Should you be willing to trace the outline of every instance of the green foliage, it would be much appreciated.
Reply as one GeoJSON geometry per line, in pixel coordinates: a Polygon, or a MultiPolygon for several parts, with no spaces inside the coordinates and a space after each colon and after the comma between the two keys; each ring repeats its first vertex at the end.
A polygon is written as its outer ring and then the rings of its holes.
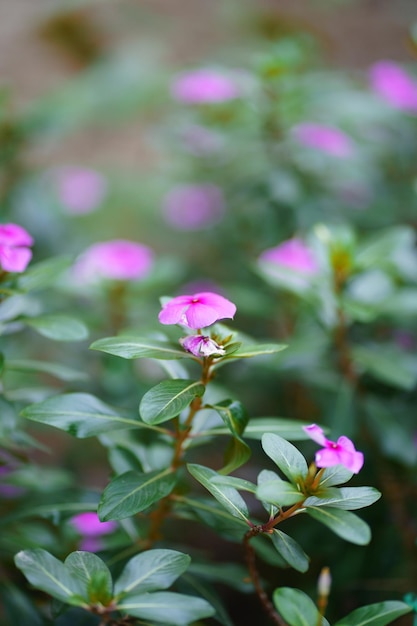
{"type": "Polygon", "coordinates": [[[198,381],[184,380],[167,380],[160,383],[148,391],[143,397],[140,403],[139,410],[141,416],[144,421],[149,424],[158,424],[166,421],[178,416],[183,410],[187,408],[194,398],[203,396],[206,387],[198,381]]]}

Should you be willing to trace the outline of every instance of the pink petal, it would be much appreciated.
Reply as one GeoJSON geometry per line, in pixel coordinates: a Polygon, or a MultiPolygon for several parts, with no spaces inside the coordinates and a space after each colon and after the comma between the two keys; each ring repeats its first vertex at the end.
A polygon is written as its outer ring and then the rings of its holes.
{"type": "Polygon", "coordinates": [[[337,447],[340,448],[344,449],[346,451],[351,453],[356,451],[353,443],[349,438],[345,436],[342,436],[338,438],[337,443],[337,447]]]}
{"type": "Polygon", "coordinates": [[[0,245],[0,264],[3,270],[7,272],[24,272],[32,257],[32,251],[28,248],[20,247],[13,248],[5,245],[0,245]]]}
{"type": "Polygon", "coordinates": [[[308,434],[311,439],[320,445],[327,446],[328,441],[324,435],[322,428],[321,428],[315,424],[311,424],[311,425],[303,427],[303,430],[308,434]]]}
{"type": "Polygon", "coordinates": [[[184,315],[186,311],[189,304],[181,304],[169,303],[169,306],[167,306],[161,310],[158,316],[160,323],[167,325],[180,323],[183,324],[187,320],[184,320],[184,315]]]}
{"type": "Polygon", "coordinates": [[[76,529],[79,533],[85,537],[95,537],[111,533],[117,528],[117,523],[114,521],[101,522],[96,512],[83,512],[72,517],[70,522],[76,529]]]}
{"type": "Polygon", "coordinates": [[[34,241],[30,234],[22,227],[19,225],[11,223],[6,224],[0,224],[0,245],[2,244],[10,246],[29,246],[33,245],[34,241]]]}
{"type": "Polygon", "coordinates": [[[188,326],[195,329],[202,328],[209,326],[215,322],[222,317],[218,313],[216,309],[199,302],[197,302],[190,305],[185,314],[188,326]]]}
{"type": "Polygon", "coordinates": [[[197,299],[203,304],[216,309],[218,315],[218,319],[233,318],[236,312],[236,307],[233,303],[222,296],[218,294],[210,292],[202,292],[194,295],[192,299],[197,299]]]}
{"type": "Polygon", "coordinates": [[[316,466],[320,468],[330,467],[341,464],[341,462],[338,451],[334,448],[325,448],[316,452],[315,459],[316,466]]]}
{"type": "Polygon", "coordinates": [[[362,452],[355,451],[353,452],[348,452],[342,449],[339,453],[340,463],[344,465],[348,469],[354,473],[358,473],[362,467],[364,462],[364,456],[362,452]]]}

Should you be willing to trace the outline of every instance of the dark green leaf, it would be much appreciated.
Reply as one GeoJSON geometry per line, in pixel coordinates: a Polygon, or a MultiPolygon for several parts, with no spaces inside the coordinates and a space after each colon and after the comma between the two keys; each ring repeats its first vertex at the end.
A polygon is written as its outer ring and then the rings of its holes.
{"type": "Polygon", "coordinates": [[[360,545],[366,545],[371,540],[371,533],[368,524],[354,514],[349,511],[339,509],[331,507],[324,506],[322,507],[310,507],[306,508],[305,512],[318,521],[330,528],[335,534],[352,543],[360,545]]]}
{"type": "Polygon", "coordinates": [[[386,601],[358,608],[348,615],[337,622],[334,626],[385,626],[391,623],[398,618],[412,611],[410,606],[402,602],[396,601],[386,601]]]}
{"type": "Polygon", "coordinates": [[[158,424],[168,420],[179,415],[182,410],[188,407],[194,398],[203,396],[206,387],[201,383],[197,381],[175,379],[177,380],[165,380],[149,390],[143,397],[140,404],[139,411],[142,418],[147,424],[158,424]]]}
{"type": "Polygon", "coordinates": [[[281,531],[275,528],[271,536],[272,542],[278,552],[288,564],[298,571],[303,572],[307,572],[309,565],[309,558],[298,543],[293,538],[281,531]]]}
{"type": "Polygon", "coordinates": [[[273,601],[276,608],[279,613],[290,626],[315,626],[320,623],[323,626],[329,626],[328,621],[324,618],[320,618],[318,610],[313,601],[303,592],[297,589],[286,587],[275,589],[273,596],[273,601]]]}
{"type": "Polygon", "coordinates": [[[353,351],[353,358],[356,364],[368,373],[380,381],[401,389],[411,390],[416,386],[417,380],[417,365],[415,357],[402,351],[396,346],[385,347],[387,346],[373,345],[375,346],[356,346],[353,351]]]}
{"type": "Polygon", "coordinates": [[[165,549],[154,549],[143,552],[129,560],[115,584],[115,594],[124,597],[127,595],[142,593],[163,589],[167,589],[188,567],[191,561],[189,556],[177,551],[165,549]]]}
{"type": "Polygon", "coordinates": [[[168,360],[173,359],[192,358],[191,354],[168,342],[143,337],[125,336],[112,337],[99,339],[91,344],[90,348],[128,359],[143,358],[150,358],[168,360]]]}
{"type": "Polygon", "coordinates": [[[177,479],[176,475],[170,468],[162,470],[157,470],[144,474],[140,474],[134,471],[129,471],[117,477],[107,486],[102,495],[98,510],[99,517],[102,521],[123,519],[146,509],[156,502],[170,494],[176,483],[177,479]]]}
{"type": "Polygon", "coordinates": [[[220,416],[231,433],[236,436],[242,435],[249,421],[249,416],[245,408],[242,403],[236,400],[226,400],[215,405],[208,405],[216,411],[220,416]]]}
{"type": "Polygon", "coordinates": [[[144,619],[156,621],[168,626],[185,626],[191,623],[214,614],[214,609],[204,600],[196,597],[170,592],[155,592],[129,597],[118,604],[118,608],[130,615],[144,619]]]}
{"type": "Polygon", "coordinates": [[[92,395],[84,393],[71,393],[52,397],[42,402],[30,405],[22,411],[23,417],[61,429],[79,438],[83,438],[122,428],[141,427],[141,422],[122,417],[106,404],[92,395]]]}
{"type": "Polygon", "coordinates": [[[290,481],[297,483],[308,474],[308,469],[307,463],[303,455],[290,443],[278,435],[267,433],[262,436],[262,446],[265,452],[274,462],[290,481]]]}

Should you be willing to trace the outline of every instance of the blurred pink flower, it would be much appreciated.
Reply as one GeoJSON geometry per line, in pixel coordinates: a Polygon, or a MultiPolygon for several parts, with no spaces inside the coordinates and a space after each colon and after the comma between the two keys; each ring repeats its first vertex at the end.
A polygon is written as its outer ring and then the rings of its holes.
{"type": "Polygon", "coordinates": [[[182,133],[181,137],[186,150],[195,156],[202,157],[208,156],[219,151],[223,147],[224,143],[223,137],[219,134],[203,126],[193,125],[185,129],[182,133]]]}
{"type": "Polygon", "coordinates": [[[179,340],[184,349],[198,357],[219,356],[223,356],[225,353],[225,349],[208,336],[199,335],[189,336],[179,340]]]}
{"type": "Polygon", "coordinates": [[[102,202],[107,192],[107,182],[103,175],[92,169],[77,167],[65,167],[57,169],[56,176],[57,192],[59,201],[69,213],[76,214],[84,214],[89,213],[97,209],[102,202]]]}
{"type": "Polygon", "coordinates": [[[352,140],[346,133],[335,127],[319,124],[306,122],[299,124],[293,128],[293,133],[296,140],[301,144],[318,150],[339,158],[345,158],[351,156],[354,151],[354,144],[352,140]]]}
{"type": "Polygon", "coordinates": [[[70,524],[76,529],[78,533],[84,537],[97,537],[111,533],[115,531],[117,527],[117,523],[114,521],[109,521],[101,522],[96,512],[82,512],[70,518],[70,524]]]}
{"type": "Polygon", "coordinates": [[[316,452],[315,459],[316,466],[320,468],[332,467],[339,464],[343,465],[349,470],[355,474],[359,472],[363,465],[364,461],[364,457],[363,453],[356,450],[352,441],[348,438],[344,436],[339,437],[336,443],[325,437],[322,429],[314,423],[310,425],[302,428],[308,434],[310,438],[323,447],[322,449],[316,452]]]}
{"type": "Polygon", "coordinates": [[[219,221],[224,213],[225,205],[222,190],[218,187],[212,184],[202,184],[198,185],[179,185],[171,190],[164,198],[162,210],[166,220],[173,227],[180,230],[198,230],[211,225],[219,221]]]}
{"type": "Polygon", "coordinates": [[[315,274],[319,269],[317,261],[314,256],[312,251],[300,238],[292,238],[284,242],[273,248],[265,250],[259,257],[259,261],[283,266],[304,274],[315,274]]]}
{"type": "Polygon", "coordinates": [[[377,62],[370,67],[370,81],[372,89],[383,99],[388,103],[395,108],[413,113],[417,113],[417,81],[412,78],[401,66],[394,62],[387,60],[377,62]]]}
{"type": "Polygon", "coordinates": [[[94,244],[85,250],[76,262],[74,268],[74,274],[77,279],[87,283],[102,279],[129,280],[136,280],[141,279],[148,275],[153,264],[153,253],[151,249],[144,245],[132,241],[120,239],[121,240],[113,240],[94,244]]]}
{"type": "Polygon", "coordinates": [[[159,314],[159,321],[163,324],[167,325],[172,324],[179,324],[196,329],[205,327],[210,325],[221,319],[228,318],[233,318],[236,311],[236,306],[231,302],[222,296],[211,292],[203,292],[192,295],[182,295],[172,299],[164,305],[162,310],[159,314]]]}
{"type": "Polygon", "coordinates": [[[228,76],[216,70],[208,69],[200,69],[185,73],[175,78],[171,86],[171,93],[174,98],[179,101],[188,104],[219,103],[237,98],[240,94],[240,90],[235,82],[228,76]]]}
{"type": "Polygon", "coordinates": [[[32,251],[28,248],[33,245],[34,241],[30,234],[22,227],[16,224],[9,223],[7,224],[0,224],[0,267],[6,272],[15,272],[19,273],[24,272],[32,257],[32,251]]]}

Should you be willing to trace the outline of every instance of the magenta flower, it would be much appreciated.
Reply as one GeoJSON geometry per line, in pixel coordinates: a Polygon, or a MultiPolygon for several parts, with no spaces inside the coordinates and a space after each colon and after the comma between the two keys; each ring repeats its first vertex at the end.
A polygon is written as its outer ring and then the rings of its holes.
{"type": "Polygon", "coordinates": [[[193,104],[216,103],[227,101],[237,98],[240,94],[240,90],[235,82],[228,76],[218,71],[209,69],[201,69],[185,73],[177,77],[173,82],[171,86],[171,94],[175,100],[188,104],[193,104]]]}
{"type": "Polygon", "coordinates": [[[354,145],[352,140],[346,133],[335,127],[313,123],[306,122],[298,125],[293,128],[293,133],[296,140],[302,145],[313,148],[339,158],[343,158],[350,157],[354,151],[354,145]]]}
{"type": "Polygon", "coordinates": [[[83,512],[73,516],[70,520],[70,524],[76,529],[78,533],[84,537],[97,537],[112,533],[117,527],[117,523],[114,521],[101,522],[96,512],[83,512]]]}
{"type": "Polygon", "coordinates": [[[292,238],[282,243],[275,247],[266,250],[261,254],[259,258],[261,262],[266,262],[272,264],[283,266],[303,274],[315,274],[318,270],[318,264],[311,249],[299,238],[292,238]]]}
{"type": "Polygon", "coordinates": [[[163,213],[167,222],[176,229],[185,230],[197,230],[211,225],[219,221],[223,215],[225,206],[222,190],[218,187],[212,184],[202,184],[200,185],[180,185],[171,190],[166,196],[163,203],[163,213]]]}
{"type": "Polygon", "coordinates": [[[384,100],[393,107],[402,110],[412,113],[417,113],[417,83],[401,66],[389,60],[376,62],[370,69],[370,81],[372,89],[384,100]]]}
{"type": "Polygon", "coordinates": [[[236,311],[236,306],[231,302],[222,296],[211,292],[202,292],[192,295],[182,295],[172,299],[164,305],[159,315],[159,321],[163,324],[179,324],[196,329],[202,328],[210,325],[221,319],[228,318],[233,318],[236,311]]]}
{"type": "Polygon", "coordinates": [[[225,355],[225,349],[208,336],[199,335],[189,336],[179,340],[183,348],[197,357],[222,356],[225,355]]]}
{"type": "Polygon", "coordinates": [[[363,465],[364,461],[364,457],[363,453],[356,450],[352,441],[345,436],[339,437],[336,443],[325,437],[322,429],[314,423],[302,428],[314,441],[324,447],[315,454],[315,462],[318,468],[322,468],[331,467],[339,464],[343,465],[349,470],[355,474],[359,472],[363,465]]]}
{"type": "Polygon", "coordinates": [[[102,202],[107,192],[107,184],[104,176],[92,169],[76,167],[65,167],[57,171],[57,191],[59,200],[69,213],[76,214],[84,214],[89,213],[97,209],[102,202]]]}
{"type": "Polygon", "coordinates": [[[146,246],[132,241],[119,239],[93,244],[80,256],[74,267],[74,273],[76,278],[83,282],[89,283],[99,279],[128,280],[132,281],[141,279],[148,275],[153,265],[153,252],[146,246]]]}
{"type": "Polygon", "coordinates": [[[3,271],[20,273],[24,272],[32,257],[32,252],[29,247],[33,245],[34,241],[30,234],[22,227],[16,224],[10,223],[6,224],[0,224],[0,266],[3,271]]]}

